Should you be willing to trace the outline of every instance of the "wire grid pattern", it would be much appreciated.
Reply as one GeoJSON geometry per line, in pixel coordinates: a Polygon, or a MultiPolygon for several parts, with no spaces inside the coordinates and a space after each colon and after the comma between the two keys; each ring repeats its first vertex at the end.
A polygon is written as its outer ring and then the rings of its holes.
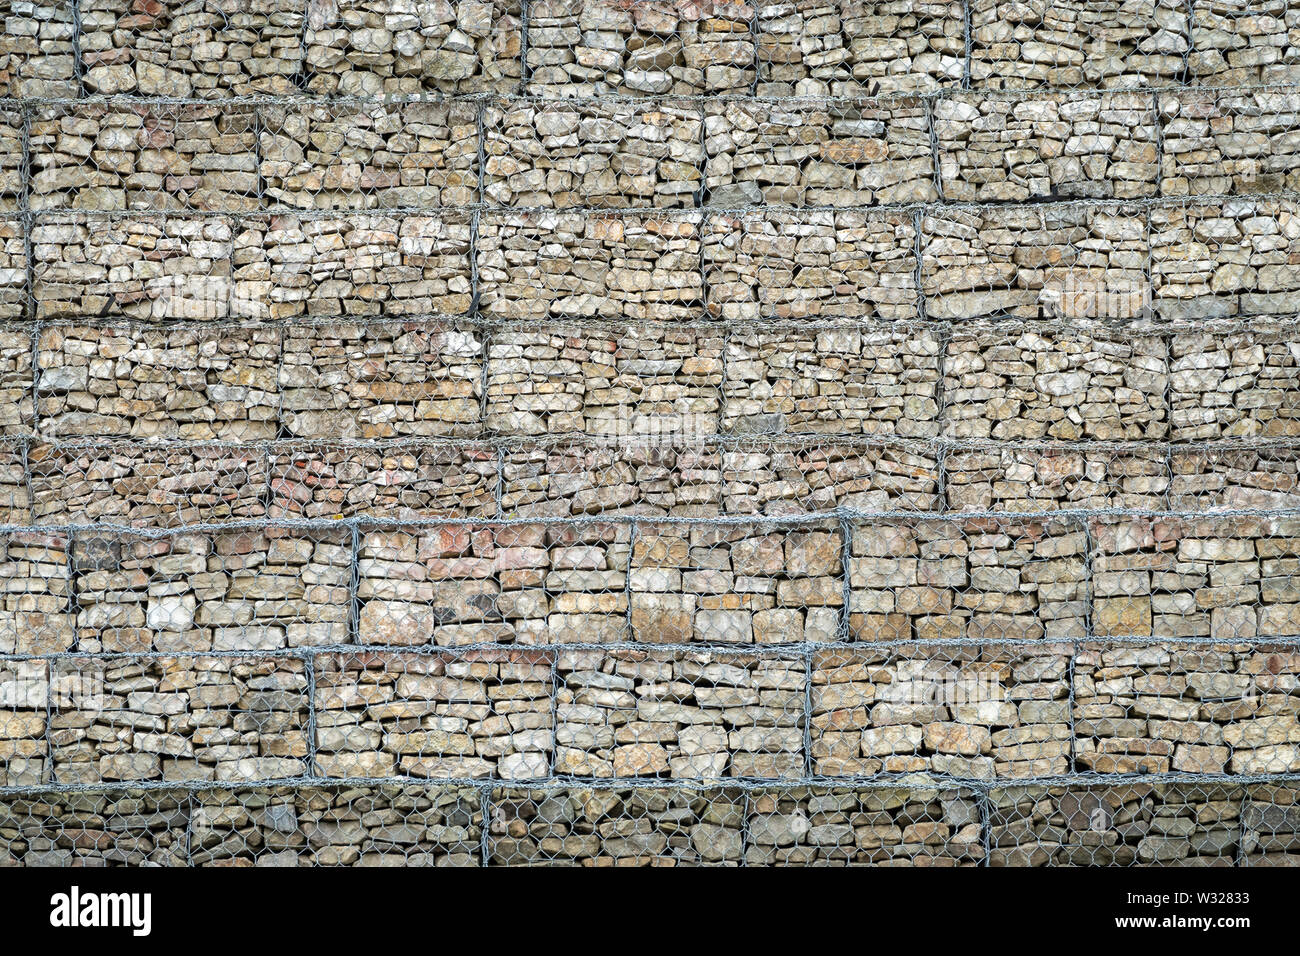
{"type": "Polygon", "coordinates": [[[1246,86],[1076,90],[944,90],[915,94],[771,97],[670,95],[552,99],[524,95],[428,97],[239,97],[217,105],[204,99],[127,96],[0,100],[0,136],[9,209],[217,213],[334,209],[410,211],[456,208],[526,212],[544,209],[617,210],[700,208],[739,213],[762,206],[836,210],[928,203],[1255,196],[1294,191],[1295,86],[1257,83],[1246,86]]]}
{"type": "MultiPolygon", "coordinates": [[[[99,44],[112,18],[83,10],[72,43],[80,92],[148,91],[142,100],[24,99],[11,114],[7,296],[5,581],[13,632],[0,634],[4,770],[0,862],[204,865],[530,863],[1293,864],[1296,842],[1294,511],[1294,349],[1286,263],[1295,171],[1284,150],[1296,111],[1285,71],[1235,65],[1244,19],[1214,3],[1151,3],[1149,31],[1102,25],[1063,61],[1020,71],[1026,36],[996,3],[930,4],[926,44],[897,86],[861,69],[860,22],[812,56],[787,44],[810,5],[715,10],[709,29],[579,4],[495,5],[520,20],[517,79],[483,53],[400,50],[403,66],[364,45],[335,58],[329,25],[289,13],[270,76],[123,74],[99,44]],[[344,287],[332,304],[305,294],[290,250],[266,287],[251,237],[325,250],[357,229],[400,250],[420,288],[385,287],[381,321],[344,287]],[[655,318],[615,348],[634,393],[546,398],[575,373],[543,356],[556,332],[610,341],[610,324],[655,318]],[[582,265],[646,257],[656,268],[580,294],[507,267],[563,236],[584,236],[582,265]],[[790,299],[781,222],[818,242],[863,233],[853,289],[809,281],[790,299]],[[181,271],[113,289],[79,265],[122,255],[142,228],[182,254],[181,271]],[[120,419],[85,406],[101,387],[78,354],[98,340],[139,370],[120,419]],[[980,160],[1050,123],[1073,155],[1004,169],[980,160]],[[169,409],[150,384],[181,357],[195,388],[169,409]],[[1210,274],[1189,281],[1177,266],[1189,237],[1211,236],[1210,274]],[[782,396],[844,364],[847,383],[809,406],[782,396]],[[1053,274],[1019,229],[1086,259],[1053,274]],[[612,31],[643,52],[616,64],[580,30],[612,31]],[[1010,415],[982,381],[990,369],[1028,398],[1010,415]],[[1228,351],[1252,364],[1247,383],[1202,373],[1228,351]],[[1047,349],[1052,370],[1024,382],[1023,358],[1047,349]],[[891,395],[900,348],[914,393],[891,395]],[[794,348],[809,353],[793,375],[772,359],[794,348]],[[207,104],[205,88],[266,96],[207,104]],[[832,140],[818,156],[799,146],[811,129],[832,140]],[[351,355],[385,356],[349,380],[351,355]]],[[[1032,28],[1079,30],[1077,3],[1026,7],[1032,28]]]]}

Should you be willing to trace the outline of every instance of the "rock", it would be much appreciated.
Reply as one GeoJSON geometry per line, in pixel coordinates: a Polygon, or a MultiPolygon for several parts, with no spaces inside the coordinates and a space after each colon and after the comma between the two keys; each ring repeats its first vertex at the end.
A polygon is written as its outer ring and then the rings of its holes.
{"type": "Polygon", "coordinates": [[[705,118],[708,151],[706,204],[722,207],[751,203],[788,206],[849,206],[932,200],[937,198],[931,165],[928,126],[924,106],[919,100],[855,101],[849,108],[779,107],[736,102],[710,108],[705,118]]]}
{"type": "Polygon", "coordinates": [[[936,2],[918,7],[871,1],[842,10],[809,0],[794,3],[759,7],[757,28],[760,69],[759,94],[769,96],[857,96],[876,93],[925,92],[961,83],[965,63],[964,16],[960,3],[936,2]]]}
{"type": "Polygon", "coordinates": [[[934,120],[945,199],[961,201],[1019,201],[1070,196],[1127,199],[1157,194],[1156,115],[1151,97],[1138,93],[994,94],[983,92],[957,94],[935,101],[934,120]]]}
{"type": "Polygon", "coordinates": [[[543,2],[530,9],[528,33],[529,94],[544,97],[587,97],[605,94],[691,94],[748,92],[754,80],[754,44],[748,33],[753,11],[744,3],[722,0],[667,5],[663,8],[635,8],[636,14],[592,0],[573,3],[543,2]]]}

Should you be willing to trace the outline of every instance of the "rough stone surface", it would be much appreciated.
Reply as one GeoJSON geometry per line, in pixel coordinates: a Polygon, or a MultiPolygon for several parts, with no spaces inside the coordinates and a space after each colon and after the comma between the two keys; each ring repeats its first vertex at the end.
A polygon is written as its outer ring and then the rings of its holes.
{"type": "Polygon", "coordinates": [[[267,477],[265,457],[256,446],[224,445],[152,446],[135,442],[97,442],[93,444],[40,444],[29,447],[27,457],[31,475],[31,519],[44,524],[91,524],[97,522],[152,528],[263,518],[266,514],[265,499],[267,477]]]}
{"type": "Polygon", "coordinates": [[[1296,790],[1286,785],[1259,784],[1245,788],[1246,799],[1242,807],[1242,848],[1249,866],[1294,866],[1300,863],[1300,814],[1296,790]]]}
{"type": "Polygon", "coordinates": [[[990,865],[1003,867],[1090,866],[1231,866],[1236,862],[1240,843],[1243,795],[1242,787],[1227,785],[1142,783],[1122,786],[995,787],[990,794],[990,865]]]}
{"type": "Polygon", "coordinates": [[[477,110],[473,105],[429,102],[400,105],[371,105],[362,101],[335,105],[267,106],[259,111],[258,169],[267,205],[303,209],[374,208],[422,208],[467,205],[477,201],[477,110]]]}
{"type": "Polygon", "coordinates": [[[280,333],[273,329],[228,328],[218,331],[205,329],[139,330],[101,326],[50,326],[39,337],[40,364],[36,395],[42,433],[51,438],[111,438],[212,440],[249,440],[275,438],[279,401],[280,333]]]}
{"type": "Polygon", "coordinates": [[[110,106],[98,105],[56,106],[38,110],[32,117],[30,133],[32,209],[120,210],[124,209],[242,211],[258,208],[259,185],[255,143],[257,114],[251,106],[110,106]]]}
{"type": "Polygon", "coordinates": [[[488,212],[479,221],[477,256],[481,314],[492,317],[519,319],[568,318],[672,320],[698,318],[704,311],[705,282],[700,270],[701,214],[695,211],[676,215],[600,214],[561,211],[552,213],[488,212]]]}
{"type": "Polygon", "coordinates": [[[521,3],[517,0],[473,0],[469,2],[393,0],[306,0],[305,67],[307,92],[317,95],[360,95],[371,96],[428,92],[455,93],[514,92],[521,79],[521,3]]]}
{"type": "Polygon", "coordinates": [[[1294,192],[1300,182],[1300,145],[1295,134],[1300,108],[1300,92],[1287,88],[1238,93],[1185,90],[1159,94],[1160,126],[1162,139],[1161,194],[1169,197],[1294,192]]]}
{"type": "Polygon", "coordinates": [[[1172,437],[1183,441],[1222,438],[1288,438],[1300,434],[1300,345],[1294,332],[1264,319],[1252,322],[1207,324],[1200,330],[1172,335],[1169,350],[1169,399],[1172,437]]]}
{"type": "Polygon", "coordinates": [[[24,123],[21,111],[9,109],[0,109],[0,210],[11,212],[18,209],[24,184],[23,175],[23,127],[24,123]]]}
{"type": "Polygon", "coordinates": [[[698,107],[666,99],[644,108],[633,104],[563,103],[526,100],[490,105],[484,112],[485,158],[483,166],[485,201],[503,206],[542,207],[646,207],[667,208],[694,207],[701,188],[704,149],[701,143],[702,114],[698,107]]]}
{"type": "Polygon", "coordinates": [[[788,778],[802,776],[804,760],[803,730],[804,662],[794,656],[642,651],[570,651],[561,652],[556,663],[556,736],[555,773],[606,778],[666,778],[691,780],[729,778],[788,778]]]}
{"type": "Polygon", "coordinates": [[[755,48],[751,28],[755,8],[744,0],[655,0],[631,4],[610,0],[541,0],[529,3],[527,57],[530,74],[526,92],[541,97],[587,97],[605,94],[628,95],[748,93],[755,79],[755,48]]]}
{"type": "Polygon", "coordinates": [[[487,516],[496,511],[497,453],[491,447],[458,443],[438,444],[388,444],[378,447],[306,444],[272,452],[269,465],[270,497],[269,514],[275,518],[303,518],[366,517],[414,519],[430,517],[487,516]]]}
{"type": "Polygon", "coordinates": [[[1293,636],[1300,625],[1300,595],[1291,580],[1300,550],[1296,537],[1297,518],[1218,517],[1092,518],[1092,632],[1099,636],[1151,636],[1159,638],[1211,637],[1229,640],[1293,636]]]}
{"type": "Polygon", "coordinates": [[[27,443],[19,440],[0,440],[0,523],[22,525],[29,525],[32,520],[32,496],[28,481],[24,458],[27,443]]]}
{"type": "Polygon", "coordinates": [[[942,867],[982,865],[985,854],[981,838],[976,793],[967,790],[907,789],[794,788],[754,792],[750,803],[745,863],[750,866],[860,865],[942,867]]]}
{"type": "MultiPolygon", "coordinates": [[[[38,785],[48,778],[49,764],[49,750],[46,732],[50,682],[48,662],[40,660],[7,661],[0,665],[0,687],[4,692],[3,706],[0,710],[0,786],[17,787],[38,785]]],[[[0,646],[7,652],[13,652],[14,635],[0,630],[0,646]]],[[[10,540],[3,542],[7,551],[12,551],[16,542],[10,540]]],[[[6,831],[0,824],[0,834],[6,831]]]]}
{"type": "Polygon", "coordinates": [[[714,517],[722,512],[724,450],[691,442],[657,441],[653,439],[601,443],[581,438],[531,442],[502,449],[501,509],[506,517],[560,517],[605,514],[694,517],[714,517]]]}
{"type": "Polygon", "coordinates": [[[466,788],[393,785],[291,788],[202,792],[189,815],[190,863],[202,867],[297,866],[474,866],[479,862],[483,815],[479,792],[466,788]]]}
{"type": "Polygon", "coordinates": [[[632,553],[629,590],[631,639],[645,644],[690,642],[762,644],[834,641],[837,637],[844,597],[841,581],[843,538],[837,524],[826,522],[791,530],[777,525],[744,525],[692,528],[670,525],[638,525],[632,553]]]}
{"type": "Polygon", "coordinates": [[[497,433],[534,436],[576,433],[634,441],[649,441],[667,437],[696,440],[716,434],[724,369],[724,334],[705,328],[633,323],[610,329],[560,323],[549,331],[504,329],[492,335],[489,344],[487,378],[487,427],[497,433]]]}
{"type": "Polygon", "coordinates": [[[1148,246],[1145,212],[1134,206],[1060,205],[971,209],[956,208],[927,212],[922,219],[922,283],[927,317],[938,319],[965,319],[1004,315],[1017,318],[1126,319],[1138,317],[1148,307],[1149,295],[1145,273],[1148,246]]]}
{"type": "Polygon", "coordinates": [[[1171,770],[1189,774],[1263,774],[1293,772],[1300,766],[1300,728],[1293,693],[1300,665],[1293,650],[1247,645],[1094,645],[1081,650],[1074,663],[1074,720],[1077,760],[1081,769],[1103,773],[1163,772],[1171,770]]]}
{"type": "Polygon", "coordinates": [[[359,538],[356,639],[365,644],[415,646],[451,646],[489,642],[540,645],[570,641],[598,643],[627,640],[628,570],[632,531],[627,524],[453,524],[414,529],[364,531],[359,538]]]}
{"type": "MultiPolygon", "coordinates": [[[[73,616],[70,612],[72,591],[69,557],[70,546],[67,534],[14,532],[0,535],[0,545],[3,549],[3,562],[0,566],[0,600],[3,613],[0,617],[0,654],[24,653],[31,654],[56,653],[71,649],[75,641],[73,616]]],[[[45,696],[39,696],[39,704],[23,705],[23,700],[30,700],[34,691],[45,692],[29,684],[6,683],[7,693],[13,695],[12,706],[45,706],[45,696]]],[[[6,698],[3,703],[7,708],[12,703],[6,698]]],[[[22,670],[22,663],[17,663],[12,666],[22,670]]]]}
{"type": "Polygon", "coordinates": [[[0,329],[0,435],[31,435],[34,429],[32,389],[35,374],[34,367],[33,334],[29,330],[20,328],[0,329]]]}
{"type": "Polygon", "coordinates": [[[1021,89],[1044,87],[1080,87],[1095,88],[1170,85],[1180,80],[1189,46],[1187,4],[1182,0],[1053,0],[1049,3],[1026,3],[1013,0],[971,0],[971,85],[976,88],[1021,89]]]}
{"type": "Polygon", "coordinates": [[[72,591],[79,650],[117,652],[266,651],[299,646],[346,642],[348,624],[352,542],[346,531],[307,532],[273,527],[211,534],[175,534],[155,538],[117,533],[77,532],[72,545],[72,591]]]}
{"type": "Polygon", "coordinates": [[[973,518],[959,523],[904,520],[863,523],[854,527],[848,569],[850,589],[850,631],[858,641],[975,639],[985,640],[1064,639],[1086,637],[1087,589],[1087,540],[1081,522],[1059,519],[973,518]]]}
{"type": "Polygon", "coordinates": [[[319,661],[315,691],[317,772],[326,777],[361,778],[399,775],[433,779],[492,777],[513,780],[548,777],[555,736],[550,700],[551,665],[544,656],[526,651],[488,651],[459,655],[424,655],[379,653],[331,655],[319,661]]]}
{"type": "Polygon", "coordinates": [[[915,232],[913,216],[896,212],[758,212],[712,215],[706,223],[703,252],[704,277],[708,288],[708,312],[712,317],[733,320],[825,318],[908,319],[917,315],[915,232]]]}
{"type": "Polygon", "coordinates": [[[107,660],[77,659],[61,664],[64,678],[92,685],[94,692],[72,694],[66,702],[57,701],[50,718],[50,747],[55,778],[62,784],[169,780],[234,782],[299,776],[307,769],[307,680],[300,660],[247,657],[191,657],[107,660]]]}
{"type": "Polygon", "coordinates": [[[722,431],[735,436],[770,434],[886,435],[912,438],[931,437],[938,433],[939,336],[928,330],[840,327],[805,330],[796,324],[733,334],[727,344],[722,431]]]}
{"type": "Polygon", "coordinates": [[[1174,450],[1171,457],[1170,502],[1174,510],[1195,512],[1223,509],[1300,509],[1300,454],[1294,448],[1277,449],[1174,450]]]}
{"type": "Polygon", "coordinates": [[[304,316],[335,318],[466,315],[472,302],[470,252],[472,225],[468,214],[458,211],[435,215],[355,215],[318,217],[270,216],[240,220],[232,238],[234,258],[232,314],[249,319],[280,320],[304,316]]]}
{"type": "MultiPolygon", "coordinates": [[[[0,40],[0,97],[68,97],[78,95],[74,47],[75,19],[73,4],[65,2],[38,4],[23,0],[4,0],[0,5],[0,17],[4,25],[0,40]]],[[[82,7],[83,29],[86,10],[82,7]]]]}
{"type": "Polygon", "coordinates": [[[305,0],[191,0],[181,3],[145,2],[138,0],[88,0],[80,5],[80,48],[84,87],[88,93],[221,99],[234,95],[286,95],[297,91],[296,80],[302,65],[305,0]]]}
{"type": "Polygon", "coordinates": [[[792,0],[760,6],[758,16],[759,94],[775,96],[844,96],[890,92],[929,92],[939,88],[960,85],[965,69],[965,36],[963,4],[952,0],[859,0],[837,3],[826,0],[792,0]]]}
{"type": "Polygon", "coordinates": [[[1164,319],[1200,318],[1285,312],[1293,307],[1300,280],[1300,217],[1295,200],[1232,199],[1220,203],[1163,206],[1150,210],[1152,275],[1154,307],[1164,319]]]}
{"type": "Polygon", "coordinates": [[[814,106],[776,103],[735,101],[708,107],[705,123],[708,162],[706,168],[706,204],[725,208],[759,204],[786,206],[861,206],[933,201],[938,198],[934,183],[927,111],[923,100],[880,98],[814,106]]]}
{"type": "Polygon", "coordinates": [[[1300,771],[1300,587],[1300,410],[1296,191],[1300,0],[787,0],[762,6],[743,0],[84,0],[44,6],[0,0],[0,718],[0,865],[1254,865],[1300,865],[1300,789],[1257,781],[1300,771]]]}
{"type": "Polygon", "coordinates": [[[1056,510],[1063,507],[1086,509],[1136,509],[1163,510],[1171,483],[1164,453],[1135,446],[1130,450],[1077,450],[999,449],[955,451],[945,461],[947,501],[953,510],[1027,512],[1056,510]]]}
{"type": "Polygon", "coordinates": [[[1300,59],[1291,40],[1292,33],[1300,26],[1300,4],[1292,0],[1193,0],[1192,50],[1188,61],[1190,82],[1206,86],[1242,86],[1263,83],[1291,83],[1300,80],[1300,59]]]}
{"type": "Polygon", "coordinates": [[[854,443],[841,441],[740,439],[722,451],[724,509],[731,514],[789,515],[832,510],[839,507],[870,511],[911,510],[938,510],[941,505],[938,493],[938,457],[926,446],[854,443]]]}
{"type": "Polygon", "coordinates": [[[829,775],[931,772],[976,779],[1010,778],[1064,773],[1068,768],[1070,747],[1068,647],[1044,644],[1036,647],[997,647],[837,651],[816,652],[812,664],[812,756],[814,773],[829,775]]]}
{"type": "MultiPolygon", "coordinates": [[[[939,163],[945,198],[952,201],[1007,202],[1078,197],[1128,199],[1154,196],[1157,192],[1157,141],[1155,105],[1149,93],[1086,93],[998,94],[982,92],[953,94],[933,102],[934,126],[939,146],[939,163]]],[[[1167,151],[1164,160],[1166,168],[1174,161],[1167,151]]]]}
{"type": "Polygon", "coordinates": [[[111,792],[52,793],[0,800],[0,866],[95,867],[185,866],[187,862],[186,845],[189,795],[181,791],[128,789],[111,792]]]}
{"type": "Polygon", "coordinates": [[[1057,329],[1050,325],[1010,328],[1002,324],[957,326],[947,344],[944,366],[944,434],[959,439],[1032,440],[1151,440],[1165,437],[1170,432],[1166,393],[1172,386],[1165,341],[1154,328],[1137,329],[1084,323],[1057,329]]]}
{"type": "Polygon", "coordinates": [[[82,319],[99,316],[145,320],[223,320],[246,311],[234,302],[232,280],[235,222],[228,216],[186,217],[182,215],[120,216],[68,214],[33,222],[31,239],[33,251],[32,291],[36,301],[36,317],[82,319]]]}
{"type": "Polygon", "coordinates": [[[647,788],[606,790],[548,790],[498,789],[491,794],[495,813],[488,835],[488,865],[660,866],[737,865],[741,862],[745,823],[745,793],[733,790],[677,790],[647,788]]]}
{"type": "Polygon", "coordinates": [[[475,434],[481,429],[482,347],[479,331],[442,324],[393,322],[325,326],[299,325],[284,330],[283,357],[277,376],[281,427],[293,437],[316,439],[364,439],[475,434]]]}

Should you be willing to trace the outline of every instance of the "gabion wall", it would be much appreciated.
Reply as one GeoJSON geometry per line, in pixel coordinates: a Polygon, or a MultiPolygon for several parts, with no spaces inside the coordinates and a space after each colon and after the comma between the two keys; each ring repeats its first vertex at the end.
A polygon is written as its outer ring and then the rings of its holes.
{"type": "Polygon", "coordinates": [[[0,864],[497,865],[526,864],[1286,865],[1300,863],[1300,50],[1297,0],[964,0],[801,0],[756,7],[740,0],[136,0],[0,1],[0,794],[0,864]]]}

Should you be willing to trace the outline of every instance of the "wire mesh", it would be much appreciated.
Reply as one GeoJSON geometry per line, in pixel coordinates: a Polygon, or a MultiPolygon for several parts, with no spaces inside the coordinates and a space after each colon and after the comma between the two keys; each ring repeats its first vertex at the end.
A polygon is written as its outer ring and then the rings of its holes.
{"type": "Polygon", "coordinates": [[[926,101],[908,97],[810,102],[799,101],[732,101],[707,108],[705,120],[707,157],[704,204],[728,209],[756,205],[836,207],[903,204],[936,200],[926,101]]]}
{"type": "Polygon", "coordinates": [[[1191,43],[1188,4],[1181,0],[1145,0],[1136,4],[1115,0],[1032,0],[1026,3],[1001,0],[970,0],[971,34],[970,77],[973,88],[1085,88],[1170,85],[1181,80],[1191,43]]]}
{"type": "Polygon", "coordinates": [[[1157,783],[1124,787],[1088,786],[1024,787],[993,791],[990,797],[990,864],[994,866],[1234,866],[1243,847],[1241,787],[1157,783]]]}
{"type": "Polygon", "coordinates": [[[1126,440],[1159,439],[1169,434],[1168,422],[1172,375],[1165,341],[1155,327],[1115,327],[1097,323],[1076,323],[1055,330],[1048,326],[992,323],[956,326],[947,343],[944,365],[944,433],[958,439],[1027,440],[1126,440]]]}
{"type": "Polygon", "coordinates": [[[717,434],[721,400],[718,393],[725,376],[724,332],[706,327],[640,324],[589,328],[576,323],[555,323],[548,326],[509,325],[489,335],[486,382],[486,426],[498,434],[525,436],[587,434],[631,441],[693,440],[717,434]]]}
{"type": "MultiPolygon", "coordinates": [[[[1172,452],[1180,457],[1171,470],[1168,454],[1156,447],[1143,446],[1059,449],[1033,446],[1021,449],[984,448],[952,451],[944,461],[948,505],[955,511],[1049,512],[1059,510],[1164,510],[1168,495],[1173,510],[1196,511],[1200,505],[1195,490],[1205,488],[1207,498],[1214,483],[1201,483],[1197,462],[1233,453],[1172,452]]],[[[1226,478],[1221,485],[1224,500],[1229,500],[1226,478]]],[[[1233,498],[1245,505],[1247,497],[1233,498]]],[[[1266,507],[1262,497],[1254,502],[1266,507]]]]}
{"type": "Polygon", "coordinates": [[[1192,0],[1192,48],[1188,61],[1189,80],[1202,85],[1234,85],[1258,82],[1292,83],[1297,79],[1296,54],[1282,36],[1300,22],[1300,10],[1292,0],[1266,0],[1262,4],[1243,0],[1192,0]]]}
{"type": "Polygon", "coordinates": [[[632,95],[749,92],[754,81],[755,52],[751,26],[755,8],[744,0],[664,0],[660,2],[627,4],[597,0],[529,0],[526,92],[545,97],[579,97],[606,94],[632,95]]]}
{"type": "Polygon", "coordinates": [[[737,790],[675,791],[643,787],[604,791],[554,791],[505,788],[492,792],[493,814],[487,844],[488,865],[611,866],[656,866],[739,865],[744,851],[746,794],[737,790]]]}
{"type": "Polygon", "coordinates": [[[775,779],[801,776],[804,768],[803,739],[804,661],[787,656],[653,651],[626,652],[568,651],[557,657],[555,773],[562,775],[623,778],[713,779],[727,777],[775,779]]]}
{"type": "Polygon", "coordinates": [[[471,104],[431,102],[389,106],[358,101],[354,103],[269,105],[258,110],[260,193],[268,206],[310,209],[367,208],[432,208],[470,205],[477,201],[478,108],[471,104]]]}
{"type": "Polygon", "coordinates": [[[760,211],[713,215],[707,221],[702,252],[709,315],[730,321],[816,318],[909,319],[917,316],[917,271],[915,217],[905,212],[807,212],[760,211]]]}
{"type": "Polygon", "coordinates": [[[789,3],[764,5],[759,9],[757,22],[759,73],[757,91],[766,95],[856,95],[883,92],[926,92],[942,87],[961,85],[967,69],[965,4],[940,0],[903,4],[879,0],[841,4],[812,0],[795,0],[789,3]]]}
{"type": "Polygon", "coordinates": [[[1297,163],[1289,134],[1300,99],[1292,87],[1270,87],[1249,92],[1185,90],[1158,94],[1162,141],[1161,194],[1166,196],[1219,194],[1236,195],[1294,191],[1297,163]]]}
{"type": "Polygon", "coordinates": [[[223,99],[231,95],[293,93],[304,56],[302,41],[306,0],[191,0],[173,7],[148,5],[141,9],[126,0],[87,0],[79,5],[79,74],[86,93],[105,95],[130,93],[148,96],[223,99]]]}
{"type": "MultiPolygon", "coordinates": [[[[1190,137],[1171,139],[1165,121],[1165,182],[1159,182],[1156,100],[1145,92],[999,93],[979,92],[949,94],[934,100],[934,129],[938,142],[938,164],[946,200],[978,202],[1022,202],[1063,198],[1128,199],[1153,196],[1163,187],[1164,194],[1172,196],[1177,163],[1185,162],[1194,147],[1190,137]]],[[[1174,113],[1169,103],[1161,100],[1166,117],[1174,113]]]]}
{"type": "Polygon", "coordinates": [[[47,96],[74,96],[78,94],[75,59],[76,30],[74,10],[71,4],[55,3],[43,5],[5,0],[0,7],[5,25],[4,38],[0,48],[0,96],[42,97],[47,96]]]}
{"type": "Polygon", "coordinates": [[[187,839],[190,820],[188,793],[180,792],[126,790],[111,792],[38,795],[0,802],[0,866],[115,866],[184,866],[188,864],[187,839]]]}
{"type": "Polygon", "coordinates": [[[1067,864],[1295,865],[1297,838],[1295,459],[1294,178],[1291,0],[1004,3],[518,3],[416,4],[197,0],[172,8],[105,0],[30,10],[1,0],[0,97],[0,163],[0,715],[0,864],[320,865],[1067,864]]]}
{"type": "Polygon", "coordinates": [[[1173,509],[1190,512],[1206,512],[1228,509],[1263,509],[1292,510],[1296,504],[1298,487],[1292,473],[1300,465],[1290,451],[1281,449],[1237,450],[1203,450],[1192,451],[1176,450],[1171,454],[1170,501],[1173,509]]]}
{"type": "Polygon", "coordinates": [[[80,660],[74,665],[53,665],[68,668],[66,678],[77,681],[78,691],[51,706],[49,741],[53,778],[62,783],[92,783],[158,780],[255,780],[297,776],[303,772],[308,751],[306,681],[302,661],[285,659],[189,657],[179,658],[119,659],[102,663],[80,660]]]}
{"type": "Polygon", "coordinates": [[[699,317],[704,311],[706,278],[700,267],[702,214],[694,211],[656,214],[611,214],[560,210],[536,212],[484,212],[478,222],[476,254],[480,314],[489,318],[518,319],[572,318],[681,320],[699,317]]]}
{"type": "Polygon", "coordinates": [[[542,654],[528,651],[483,651],[460,655],[407,655],[372,652],[324,657],[316,682],[316,765],[322,776],[342,778],[399,775],[427,779],[458,778],[534,779],[548,776],[555,737],[551,699],[551,664],[542,654]]]}
{"type": "Polygon", "coordinates": [[[201,105],[185,106],[115,106],[72,104],[39,108],[30,121],[31,181],[30,205],[34,209],[192,209],[218,211],[245,211],[258,208],[260,189],[256,156],[257,114],[252,106],[201,105]]]}
{"type": "Polygon", "coordinates": [[[983,779],[1049,776],[1069,770],[1071,738],[1069,646],[1043,643],[1028,646],[956,648],[918,644],[893,650],[835,650],[814,653],[812,664],[811,748],[813,774],[821,776],[869,776],[881,774],[935,773],[964,778],[983,779]]]}
{"type": "Polygon", "coordinates": [[[1020,318],[1131,319],[1143,317],[1152,308],[1147,253],[1155,258],[1154,246],[1148,246],[1145,212],[1138,206],[1101,204],[1064,204],[1058,205],[983,206],[974,208],[927,211],[921,220],[920,275],[926,316],[939,319],[972,319],[1001,315],[1020,318]]]}
{"type": "Polygon", "coordinates": [[[484,108],[483,119],[485,146],[483,199],[493,205],[533,207],[623,207],[688,208],[696,206],[701,184],[703,114],[696,104],[656,98],[651,105],[549,102],[540,100],[496,101],[484,108]]]}
{"type": "Polygon", "coordinates": [[[385,0],[340,0],[336,2],[307,4],[302,60],[295,58],[294,67],[302,70],[305,91],[319,95],[385,95],[436,92],[440,93],[512,91],[520,85],[522,43],[521,0],[491,0],[469,3],[404,4],[385,0]]]}

